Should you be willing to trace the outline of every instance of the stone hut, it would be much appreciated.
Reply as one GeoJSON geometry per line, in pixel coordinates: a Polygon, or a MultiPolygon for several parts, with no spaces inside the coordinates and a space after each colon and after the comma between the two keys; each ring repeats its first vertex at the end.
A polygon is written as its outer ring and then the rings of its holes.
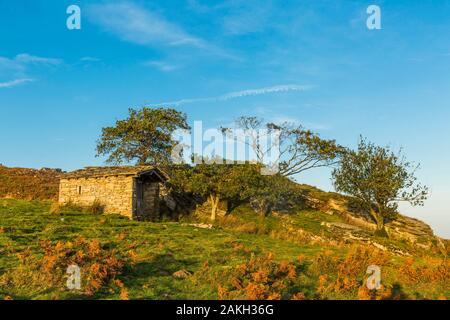
{"type": "Polygon", "coordinates": [[[157,168],[148,166],[117,166],[113,167],[88,167],[62,175],[60,182],[59,197],[59,203],[64,204],[71,203],[82,206],[90,206],[96,204],[102,207],[104,213],[114,213],[123,215],[136,220],[150,220],[157,219],[159,215],[160,188],[167,179],[166,175],[157,168]]]}

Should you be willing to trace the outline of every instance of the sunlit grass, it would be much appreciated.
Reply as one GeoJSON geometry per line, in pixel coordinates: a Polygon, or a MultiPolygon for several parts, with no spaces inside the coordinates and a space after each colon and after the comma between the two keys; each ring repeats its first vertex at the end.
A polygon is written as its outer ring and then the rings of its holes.
{"type": "MultiPolygon", "coordinates": [[[[296,282],[292,284],[291,293],[300,287],[307,299],[335,298],[340,299],[358,299],[358,289],[364,281],[365,272],[350,273],[352,287],[342,291],[333,289],[333,279],[339,279],[337,273],[341,259],[348,259],[349,247],[344,245],[329,245],[311,242],[305,238],[294,235],[282,236],[287,222],[292,230],[298,228],[312,234],[327,234],[321,221],[338,222],[340,218],[316,211],[302,211],[290,216],[274,216],[263,218],[242,207],[228,217],[219,220],[213,229],[201,229],[188,224],[194,221],[174,222],[136,222],[117,215],[97,215],[69,210],[63,210],[57,214],[49,213],[51,202],[13,200],[0,200],[0,278],[18,267],[20,263],[17,254],[29,248],[34,256],[43,256],[40,240],[48,240],[52,243],[67,243],[81,237],[87,241],[94,240],[123,255],[132,253],[136,260],[134,264],[125,266],[118,278],[123,283],[129,299],[219,299],[219,287],[235,276],[235,271],[238,266],[248,262],[251,256],[262,256],[272,252],[274,261],[296,263],[300,256],[302,261],[296,282]],[[327,287],[319,288],[320,276],[314,262],[324,251],[333,258],[327,287]],[[185,269],[192,276],[181,279],[174,278],[173,273],[185,269]]],[[[0,282],[0,298],[10,296],[15,299],[73,299],[78,298],[117,299],[121,297],[118,291],[101,290],[92,296],[88,297],[66,290],[63,283],[43,292],[26,286],[19,288],[0,282]]],[[[427,286],[421,282],[408,282],[397,274],[397,266],[402,266],[405,258],[391,256],[384,272],[386,285],[391,286],[401,280],[405,282],[402,288],[410,298],[429,298],[448,297],[450,293],[443,282],[436,277],[434,284],[427,286]]],[[[436,259],[430,269],[424,270],[406,265],[404,270],[416,275],[430,276],[441,260],[436,259]]],[[[439,272],[447,272],[448,265],[443,265],[439,272]]]]}

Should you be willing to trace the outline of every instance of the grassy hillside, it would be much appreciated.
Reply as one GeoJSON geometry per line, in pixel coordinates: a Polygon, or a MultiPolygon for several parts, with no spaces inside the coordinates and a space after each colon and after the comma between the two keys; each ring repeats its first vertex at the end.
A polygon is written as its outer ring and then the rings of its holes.
{"type": "Polygon", "coordinates": [[[42,200],[57,199],[61,170],[44,168],[39,170],[23,168],[9,168],[0,164],[0,198],[10,197],[11,198],[33,200],[38,199],[42,200]]]}
{"type": "Polygon", "coordinates": [[[119,216],[96,215],[67,208],[56,214],[49,213],[51,202],[0,199],[0,298],[25,299],[214,299],[421,299],[450,298],[450,263],[442,253],[422,250],[412,251],[408,244],[399,241],[373,238],[373,241],[388,241],[409,251],[409,255],[400,255],[378,249],[372,245],[341,241],[326,224],[344,223],[341,217],[314,210],[300,210],[290,215],[277,214],[263,219],[244,206],[238,208],[229,216],[220,218],[214,226],[205,224],[202,215],[178,222],[135,222],[119,216]],[[365,287],[366,269],[371,263],[381,266],[383,289],[371,292],[365,287]],[[82,291],[71,291],[65,288],[67,265],[79,264],[82,274],[82,291]]]}

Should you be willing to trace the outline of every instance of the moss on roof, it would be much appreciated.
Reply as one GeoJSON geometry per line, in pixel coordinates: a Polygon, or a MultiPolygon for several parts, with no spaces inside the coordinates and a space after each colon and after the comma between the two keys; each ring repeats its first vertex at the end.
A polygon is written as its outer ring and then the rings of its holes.
{"type": "Polygon", "coordinates": [[[102,166],[100,167],[88,167],[67,173],[62,176],[62,179],[68,179],[91,178],[97,177],[118,176],[139,176],[147,173],[156,171],[161,177],[165,177],[164,173],[156,167],[152,166],[102,166]]]}

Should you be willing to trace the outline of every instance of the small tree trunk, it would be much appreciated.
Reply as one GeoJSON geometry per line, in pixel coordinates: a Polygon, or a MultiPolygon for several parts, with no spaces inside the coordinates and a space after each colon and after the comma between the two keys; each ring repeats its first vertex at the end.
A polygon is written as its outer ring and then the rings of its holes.
{"type": "Polygon", "coordinates": [[[374,219],[377,225],[377,231],[385,230],[384,229],[384,221],[383,217],[381,213],[374,211],[376,210],[371,209],[370,212],[370,213],[374,219]]]}
{"type": "Polygon", "coordinates": [[[384,228],[384,222],[381,220],[382,221],[378,220],[377,223],[377,229],[379,230],[383,230],[384,228]]]}
{"type": "Polygon", "coordinates": [[[210,196],[211,212],[211,221],[215,221],[216,220],[217,212],[218,207],[219,203],[220,200],[218,196],[216,195],[211,194],[210,196]]]}

